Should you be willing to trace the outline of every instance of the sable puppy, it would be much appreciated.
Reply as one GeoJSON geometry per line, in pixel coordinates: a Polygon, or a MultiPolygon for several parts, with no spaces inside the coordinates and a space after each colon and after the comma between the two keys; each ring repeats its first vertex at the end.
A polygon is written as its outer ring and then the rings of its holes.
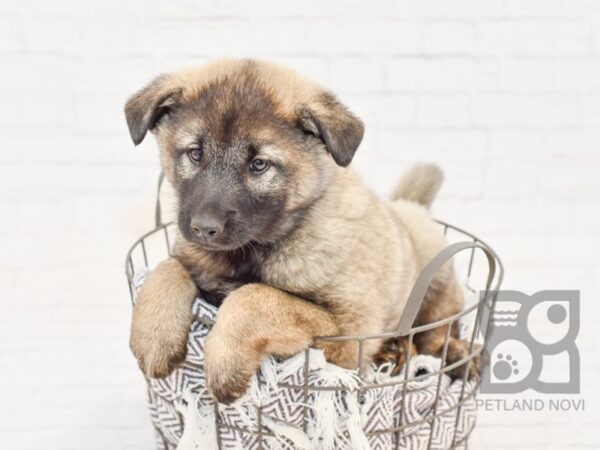
{"type": "MultiPolygon", "coordinates": [[[[432,201],[441,183],[441,173],[433,166],[418,166],[402,180],[391,202],[379,200],[348,167],[363,137],[363,124],[329,92],[283,67],[251,60],[222,60],[201,68],[159,77],[128,99],[125,112],[132,139],[138,145],[150,129],[159,142],[163,170],[178,195],[178,234],[172,258],[157,266],[140,292],[134,310],[130,345],[143,371],[150,377],[166,377],[185,357],[187,335],[192,320],[191,305],[197,294],[220,306],[218,318],[206,341],[204,365],[208,387],[217,400],[229,403],[243,394],[253,373],[266,355],[290,356],[311,345],[315,336],[340,335],[369,335],[396,329],[409,292],[419,272],[445,244],[438,226],[433,223],[425,207],[432,201]]],[[[462,297],[449,264],[439,272],[426,298],[417,322],[426,324],[462,310],[462,297]]],[[[345,367],[357,366],[357,344],[349,342],[323,344],[327,360],[345,367]]],[[[419,352],[441,353],[444,330],[420,335],[415,341],[419,352]]],[[[452,338],[447,356],[451,363],[466,355],[465,343],[452,338]]],[[[382,342],[366,341],[365,358],[373,358],[382,342]]]]}

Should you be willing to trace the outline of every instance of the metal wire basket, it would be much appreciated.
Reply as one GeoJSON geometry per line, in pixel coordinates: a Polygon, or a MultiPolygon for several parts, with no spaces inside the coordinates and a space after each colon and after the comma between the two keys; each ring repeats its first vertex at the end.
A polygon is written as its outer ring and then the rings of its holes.
{"type": "MultiPolygon", "coordinates": [[[[440,409],[439,404],[442,380],[444,374],[482,355],[489,334],[490,324],[489,317],[495,306],[496,296],[503,279],[503,265],[494,250],[478,237],[458,227],[439,221],[438,222],[449,243],[429,264],[420,275],[411,292],[398,331],[371,336],[342,336],[317,338],[316,341],[356,341],[359,349],[358,374],[362,379],[364,375],[363,347],[366,340],[377,339],[406,338],[410,349],[416,334],[438,328],[444,328],[445,340],[439,369],[429,373],[409,375],[409,370],[403,370],[404,374],[383,385],[366,379],[355,392],[358,398],[370,389],[400,386],[402,391],[402,411],[391,427],[370,432],[377,434],[389,434],[392,448],[399,448],[400,439],[403,433],[425,423],[430,425],[430,431],[423,448],[467,448],[469,436],[474,428],[474,424],[460,436],[454,431],[448,446],[440,447],[433,445],[433,426],[435,419],[455,414],[454,430],[458,427],[463,405],[476,397],[479,383],[466,383],[468,370],[464,372],[458,400],[449,407],[440,409]],[[467,292],[471,292],[476,300],[466,306],[462,312],[431,324],[413,327],[414,320],[430,283],[438,269],[449,260],[453,261],[458,278],[463,282],[467,292]],[[417,421],[405,422],[403,413],[408,385],[430,377],[436,381],[435,399],[431,410],[417,421]],[[468,321],[470,330],[468,341],[469,354],[460,361],[446,365],[445,358],[452,329],[459,321],[463,324],[468,321]]],[[[136,241],[127,253],[125,269],[132,302],[134,304],[136,288],[133,277],[141,270],[149,270],[170,255],[176,224],[172,222],[163,223],[160,197],[163,175],[160,176],[155,214],[155,227],[136,241]]],[[[264,439],[275,435],[263,424],[261,407],[257,407],[255,424],[251,427],[241,427],[219,420],[219,411],[215,404],[215,411],[218,449],[225,448],[219,438],[220,433],[230,430],[248,434],[255,438],[256,448],[265,448],[264,439]]],[[[339,386],[327,387],[309,385],[308,373],[310,362],[310,353],[307,349],[304,356],[304,381],[302,385],[286,387],[302,390],[304,399],[308,399],[311,393],[320,390],[339,390],[345,388],[339,386]]],[[[176,444],[164,434],[153,417],[159,448],[170,449],[176,444]]],[[[212,322],[203,317],[195,317],[204,326],[211,328],[212,322]]],[[[304,406],[302,422],[305,431],[309,412],[304,406]]],[[[178,414],[170,421],[179,421],[179,425],[183,430],[183,418],[178,414]]],[[[405,368],[411,367],[411,352],[407,352],[405,368]]],[[[147,380],[149,397],[154,394],[151,390],[151,380],[147,380]]],[[[191,363],[191,368],[201,371],[203,367],[191,363]]]]}

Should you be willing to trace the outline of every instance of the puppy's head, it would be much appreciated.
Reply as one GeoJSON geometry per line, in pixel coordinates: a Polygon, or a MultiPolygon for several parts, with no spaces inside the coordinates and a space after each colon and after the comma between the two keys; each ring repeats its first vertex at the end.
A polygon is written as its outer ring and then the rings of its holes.
{"type": "Polygon", "coordinates": [[[328,92],[288,70],[268,63],[246,60],[228,60],[214,63],[202,68],[159,77],[131,97],[124,108],[132,140],[137,146],[150,130],[156,135],[160,148],[163,170],[177,193],[179,205],[178,225],[184,238],[211,250],[232,250],[250,243],[265,244],[275,242],[291,230],[308,207],[326,191],[335,165],[348,166],[363,137],[363,124],[328,92]]]}

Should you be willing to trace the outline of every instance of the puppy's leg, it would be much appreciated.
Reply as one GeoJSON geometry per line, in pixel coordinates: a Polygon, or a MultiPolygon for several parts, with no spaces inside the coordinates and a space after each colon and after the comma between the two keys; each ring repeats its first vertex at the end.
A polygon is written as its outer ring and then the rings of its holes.
{"type": "Polygon", "coordinates": [[[417,349],[414,343],[409,347],[408,337],[401,337],[391,338],[383,342],[382,346],[373,358],[373,362],[378,366],[382,365],[386,363],[390,363],[394,366],[390,375],[398,375],[404,366],[410,354],[411,358],[417,355],[417,349]]]}
{"type": "MultiPolygon", "coordinates": [[[[332,314],[321,307],[280,290],[261,284],[247,284],[230,293],[219,310],[216,322],[206,339],[204,368],[208,387],[213,396],[220,402],[229,403],[240,397],[246,391],[251,377],[259,367],[263,358],[271,354],[284,357],[292,356],[310,346],[314,337],[318,336],[337,335],[339,331],[332,314]]],[[[348,357],[340,348],[345,346],[343,342],[338,345],[325,348],[326,356],[334,359],[348,357]]]]}
{"type": "MultiPolygon", "coordinates": [[[[418,352],[424,354],[429,354],[440,357],[443,355],[446,327],[442,326],[441,328],[432,330],[415,335],[415,340],[417,344],[418,352]]],[[[445,367],[458,362],[469,355],[469,342],[458,338],[454,326],[449,339],[445,362],[445,367]]],[[[479,377],[480,363],[480,358],[477,356],[471,360],[456,367],[446,372],[452,379],[461,378],[464,376],[466,370],[468,370],[468,380],[479,377]]],[[[477,348],[474,344],[473,351],[477,348]]]]}
{"type": "MultiPolygon", "coordinates": [[[[432,288],[430,288],[417,318],[417,324],[423,325],[447,318],[461,311],[464,303],[461,289],[451,273],[448,283],[434,283],[432,288]]],[[[440,326],[428,331],[414,335],[414,341],[419,353],[428,354],[440,357],[443,355],[447,326],[440,326]]],[[[469,352],[469,342],[459,339],[456,321],[451,328],[446,355],[446,366],[456,363],[468,356],[469,352]]],[[[447,372],[451,378],[462,378],[467,369],[469,378],[478,377],[480,364],[478,356],[472,360],[462,364],[447,372]]]]}
{"type": "Polygon", "coordinates": [[[158,378],[167,376],[185,359],[187,348],[187,338],[192,319],[192,304],[197,295],[197,288],[184,267],[174,258],[170,258],[157,266],[150,274],[147,280],[139,292],[133,312],[130,340],[130,346],[142,371],[148,376],[158,378]]]}

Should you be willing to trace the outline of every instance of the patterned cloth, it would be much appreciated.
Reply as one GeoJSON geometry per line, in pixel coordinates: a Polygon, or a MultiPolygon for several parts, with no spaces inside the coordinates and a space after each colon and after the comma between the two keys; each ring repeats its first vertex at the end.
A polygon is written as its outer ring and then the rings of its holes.
{"type": "MultiPolygon", "coordinates": [[[[204,340],[217,313],[217,309],[198,298],[193,306],[196,317],[189,336],[187,359],[183,366],[163,380],[148,379],[148,397],[151,416],[157,435],[158,449],[218,449],[220,444],[222,449],[357,449],[393,449],[398,438],[398,449],[427,449],[431,435],[431,449],[450,448],[466,439],[475,423],[475,397],[467,395],[477,389],[477,383],[469,380],[464,387],[461,380],[451,381],[447,375],[442,375],[438,390],[439,375],[426,376],[439,369],[441,360],[427,355],[417,355],[411,359],[408,378],[419,376],[417,380],[408,382],[405,396],[402,384],[387,386],[382,385],[404,379],[404,372],[394,377],[389,375],[390,367],[370,367],[361,379],[356,372],[327,363],[321,350],[309,349],[308,386],[313,387],[342,387],[336,390],[308,390],[291,386],[303,386],[305,379],[305,352],[281,362],[275,358],[266,358],[258,375],[253,378],[247,394],[233,405],[215,405],[206,389],[202,370],[204,340]],[[401,425],[406,427],[395,434],[388,430],[401,425]],[[257,434],[259,408],[262,436],[257,434]],[[462,393],[467,399],[461,407],[457,408],[462,393]],[[356,390],[375,383],[377,387],[356,390]],[[217,413],[219,425],[217,434],[217,413]]],[[[139,273],[133,281],[138,289],[145,279],[145,273],[139,273]]]]}

